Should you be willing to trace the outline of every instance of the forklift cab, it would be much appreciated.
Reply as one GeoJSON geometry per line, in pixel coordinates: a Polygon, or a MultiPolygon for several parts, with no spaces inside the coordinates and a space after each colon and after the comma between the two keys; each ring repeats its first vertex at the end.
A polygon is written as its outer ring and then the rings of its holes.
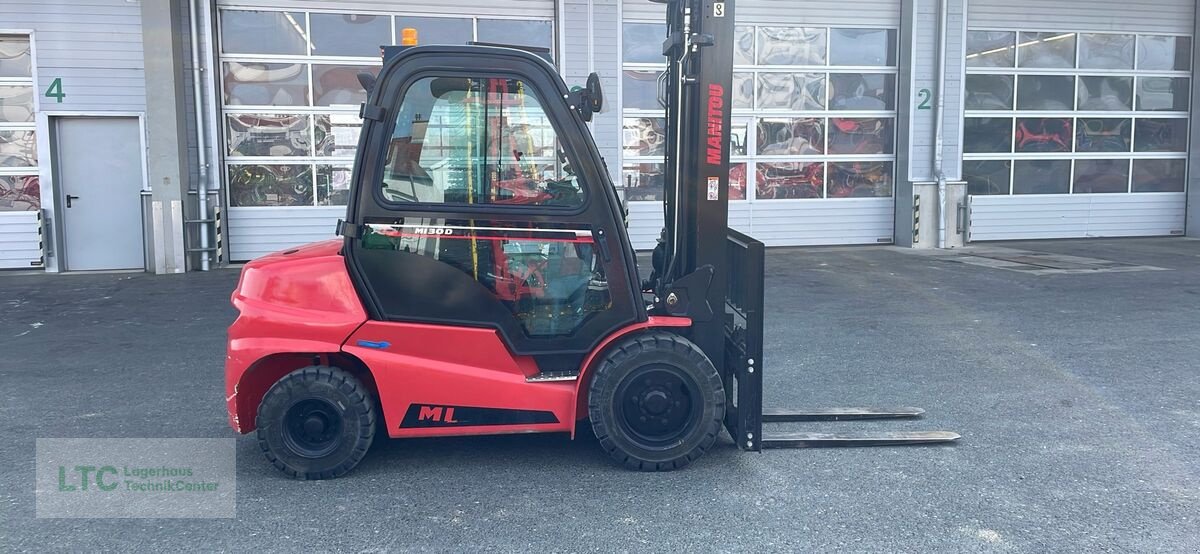
{"type": "Polygon", "coordinates": [[[545,371],[573,370],[601,339],[621,327],[648,319],[640,294],[634,257],[625,232],[620,202],[580,113],[593,107],[568,105],[573,96],[548,62],[532,53],[512,48],[473,46],[403,47],[386,63],[371,101],[363,107],[364,125],[349,207],[345,255],[360,296],[372,320],[440,323],[495,328],[513,354],[533,356],[545,371]]]}

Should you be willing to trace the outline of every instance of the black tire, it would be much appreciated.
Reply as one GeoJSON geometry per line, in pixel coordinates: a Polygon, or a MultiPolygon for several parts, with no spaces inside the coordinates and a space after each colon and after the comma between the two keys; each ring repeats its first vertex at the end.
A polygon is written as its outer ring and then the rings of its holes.
{"type": "Polygon", "coordinates": [[[668,332],[650,332],[621,340],[603,356],[589,385],[589,414],[594,433],[604,451],[627,468],[644,471],[667,471],[682,468],[701,456],[713,445],[722,427],[726,401],[722,381],[714,366],[698,347],[683,337],[668,332]]]}
{"type": "Polygon", "coordinates": [[[259,406],[256,421],[258,442],[268,460],[281,471],[294,478],[312,480],[338,477],[350,471],[359,463],[372,443],[376,427],[376,410],[372,397],[358,379],[341,369],[323,366],[312,366],[293,371],[278,381],[269,389],[259,406]]]}

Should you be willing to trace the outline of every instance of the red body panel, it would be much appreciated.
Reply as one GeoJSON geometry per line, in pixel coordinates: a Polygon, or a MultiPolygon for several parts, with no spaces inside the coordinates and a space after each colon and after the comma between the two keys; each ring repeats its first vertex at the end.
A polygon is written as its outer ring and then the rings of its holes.
{"type": "Polygon", "coordinates": [[[525,377],[537,374],[538,369],[532,357],[512,356],[495,330],[488,329],[421,324],[371,321],[359,328],[347,342],[343,350],[366,362],[375,379],[389,435],[393,437],[435,436],[567,431],[573,427],[574,386],[569,382],[527,382],[525,377]],[[448,425],[433,427],[401,427],[405,414],[413,406],[461,406],[515,410],[552,412],[559,423],[478,426],[448,425]],[[359,340],[390,343],[386,348],[369,348],[357,345],[359,340]]]}
{"type": "Polygon", "coordinates": [[[226,397],[231,426],[241,433],[252,432],[259,403],[270,386],[289,372],[313,364],[313,357],[352,357],[365,364],[370,386],[377,392],[390,437],[416,437],[541,432],[574,432],[576,420],[586,418],[586,386],[598,354],[616,339],[652,327],[686,327],[692,323],[685,317],[656,317],[621,329],[605,338],[585,359],[577,381],[530,382],[525,379],[540,372],[533,357],[512,355],[495,329],[412,323],[368,321],[339,251],[342,242],[334,239],[267,256],[246,264],[231,301],[241,314],[230,328],[226,364],[226,397]],[[476,408],[507,413],[535,414],[542,422],[471,424],[471,420],[451,416],[451,406],[462,412],[476,408]]]}
{"type": "Polygon", "coordinates": [[[253,419],[266,388],[289,370],[269,368],[247,372],[269,356],[285,353],[337,353],[348,335],[368,319],[349,278],[343,257],[339,253],[341,240],[330,240],[263,257],[249,263],[243,268],[238,286],[232,297],[232,303],[241,313],[229,329],[226,365],[226,395],[231,425],[241,433],[253,430],[253,419]],[[239,389],[257,391],[249,397],[238,397],[239,389]]]}

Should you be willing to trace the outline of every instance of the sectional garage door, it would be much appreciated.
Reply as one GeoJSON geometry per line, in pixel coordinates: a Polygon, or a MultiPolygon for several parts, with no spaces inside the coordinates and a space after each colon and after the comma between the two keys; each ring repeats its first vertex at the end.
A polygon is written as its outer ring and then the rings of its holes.
{"type": "Polygon", "coordinates": [[[355,76],[362,70],[379,72],[379,45],[397,44],[400,28],[416,27],[423,44],[463,44],[472,40],[553,47],[554,0],[521,0],[422,2],[371,0],[333,2],[312,0],[243,2],[219,1],[219,49],[222,90],[222,135],[225,189],[227,194],[230,260],[241,261],[299,244],[332,237],[336,220],[344,213],[361,122],[356,113],[365,96],[355,76]]]}
{"type": "Polygon", "coordinates": [[[1116,0],[1077,1],[975,0],[969,3],[963,171],[970,195],[970,240],[1176,235],[1184,232],[1185,202],[1193,40],[1195,0],[1161,0],[1133,3],[1116,0]]]}
{"type": "MultiPolygon", "coordinates": [[[[771,245],[870,244],[892,241],[896,147],[896,89],[900,0],[856,1],[850,10],[845,2],[744,0],[737,2],[735,56],[732,162],[730,181],[730,224],[771,245]]],[[[638,248],[651,247],[662,225],[664,126],[663,112],[656,102],[656,78],[666,65],[660,51],[664,32],[662,7],[643,0],[626,0],[623,4],[621,105],[623,120],[621,184],[630,203],[632,239],[638,248]]]]}

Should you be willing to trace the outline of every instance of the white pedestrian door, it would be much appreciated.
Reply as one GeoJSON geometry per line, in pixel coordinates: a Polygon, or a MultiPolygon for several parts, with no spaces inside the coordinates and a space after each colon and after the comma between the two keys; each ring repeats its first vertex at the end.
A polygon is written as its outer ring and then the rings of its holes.
{"type": "Polygon", "coordinates": [[[137,117],[64,117],[56,119],[57,164],[57,181],[64,231],[65,265],[67,270],[91,270],[144,268],[144,246],[140,195],[143,182],[140,127],[137,117]]]}

